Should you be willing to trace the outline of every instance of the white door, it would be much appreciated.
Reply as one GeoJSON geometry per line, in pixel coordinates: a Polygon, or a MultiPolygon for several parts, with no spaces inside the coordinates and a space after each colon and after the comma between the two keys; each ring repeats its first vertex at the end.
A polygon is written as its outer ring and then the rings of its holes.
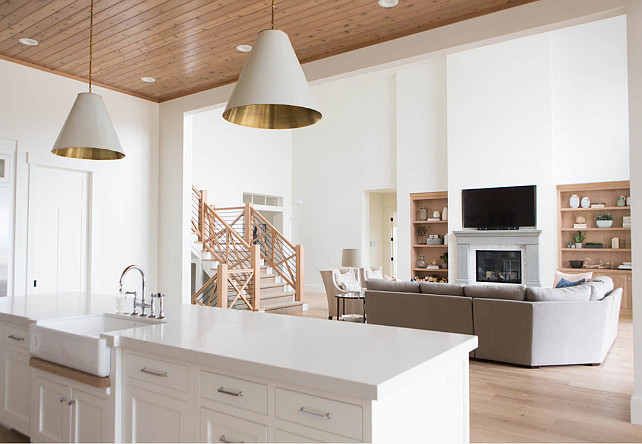
{"type": "Polygon", "coordinates": [[[70,407],[68,403],[70,395],[68,386],[60,384],[37,375],[33,379],[34,391],[34,411],[32,416],[31,433],[31,440],[38,442],[69,442],[70,436],[70,407]]]}
{"type": "Polygon", "coordinates": [[[30,171],[29,234],[29,249],[27,290],[29,294],[87,291],[88,207],[88,173],[32,165],[30,171]]]}
{"type": "Polygon", "coordinates": [[[386,276],[397,277],[397,213],[395,208],[387,208],[385,214],[387,215],[386,228],[386,233],[388,234],[389,240],[386,244],[384,262],[384,267],[383,271],[386,276]]]}
{"type": "Polygon", "coordinates": [[[156,442],[189,442],[189,435],[188,416],[189,406],[187,402],[141,388],[131,386],[127,387],[125,400],[126,404],[124,415],[124,440],[133,443],[156,442]]]}
{"type": "Polygon", "coordinates": [[[107,399],[95,395],[73,387],[71,397],[72,401],[71,424],[71,442],[75,443],[88,442],[108,442],[108,432],[109,404],[107,399]]]}

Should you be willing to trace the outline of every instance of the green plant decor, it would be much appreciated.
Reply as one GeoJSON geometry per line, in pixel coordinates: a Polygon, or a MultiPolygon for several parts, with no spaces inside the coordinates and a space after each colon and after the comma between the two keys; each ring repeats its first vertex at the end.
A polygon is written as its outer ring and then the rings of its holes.
{"type": "Polygon", "coordinates": [[[585,239],[586,233],[581,233],[583,232],[579,231],[575,234],[574,235],[574,241],[577,245],[577,243],[582,243],[585,239]]]}
{"type": "Polygon", "coordinates": [[[441,255],[440,254],[440,258],[444,263],[447,268],[448,264],[448,252],[446,252],[441,255]]]}
{"type": "Polygon", "coordinates": [[[596,216],[596,220],[601,221],[606,221],[613,220],[613,216],[607,213],[603,213],[596,216]]]}

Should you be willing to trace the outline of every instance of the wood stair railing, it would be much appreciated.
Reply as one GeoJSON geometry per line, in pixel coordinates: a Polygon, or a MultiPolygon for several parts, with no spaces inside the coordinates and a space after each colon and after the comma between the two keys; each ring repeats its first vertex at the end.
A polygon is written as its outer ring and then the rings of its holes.
{"type": "Polygon", "coordinates": [[[217,306],[226,308],[242,301],[241,308],[261,310],[260,291],[261,258],[294,292],[295,301],[301,302],[303,291],[303,247],[290,242],[264,217],[250,203],[242,207],[216,208],[207,204],[207,192],[193,187],[192,200],[192,232],[196,234],[204,252],[210,253],[212,259],[219,262],[217,273],[204,284],[192,297],[192,304],[213,305],[215,299],[217,306]],[[229,298],[215,298],[221,288],[220,282],[227,282],[229,298]]]}

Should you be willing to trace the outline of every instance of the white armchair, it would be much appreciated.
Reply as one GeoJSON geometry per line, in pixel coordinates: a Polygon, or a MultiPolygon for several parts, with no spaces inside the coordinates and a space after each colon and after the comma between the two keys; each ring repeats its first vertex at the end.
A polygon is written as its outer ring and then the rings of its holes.
{"type": "MultiPolygon", "coordinates": [[[[335,295],[340,294],[349,293],[354,291],[342,288],[339,282],[341,274],[352,273],[352,282],[358,283],[360,288],[362,286],[359,269],[353,268],[341,268],[337,269],[320,270],[326,292],[328,304],[328,314],[330,320],[337,316],[337,301],[335,295]]],[[[358,314],[363,315],[363,301],[360,300],[356,301],[347,300],[345,306],[345,314],[358,314]]],[[[340,306],[343,307],[343,301],[340,306]]]]}

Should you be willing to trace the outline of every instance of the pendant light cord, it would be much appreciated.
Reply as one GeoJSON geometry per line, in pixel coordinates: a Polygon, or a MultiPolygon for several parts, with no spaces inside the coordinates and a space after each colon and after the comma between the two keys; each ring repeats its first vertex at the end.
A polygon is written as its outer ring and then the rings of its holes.
{"type": "Polygon", "coordinates": [[[271,29],[274,30],[276,29],[275,24],[275,11],[276,7],[275,4],[275,0],[272,0],[271,13],[271,29]]]}
{"type": "Polygon", "coordinates": [[[92,73],[93,51],[93,22],[94,4],[94,0],[91,0],[90,17],[90,34],[89,57],[89,92],[92,93],[92,73]]]}

